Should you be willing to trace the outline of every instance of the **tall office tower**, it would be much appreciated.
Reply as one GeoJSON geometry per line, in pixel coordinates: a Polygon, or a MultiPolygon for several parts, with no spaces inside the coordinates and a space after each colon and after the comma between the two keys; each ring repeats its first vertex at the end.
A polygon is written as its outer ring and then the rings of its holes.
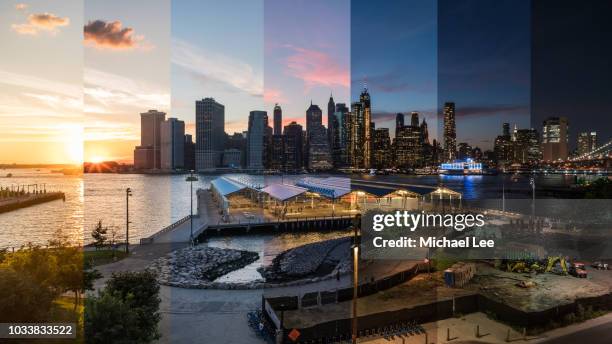
{"type": "Polygon", "coordinates": [[[481,149],[478,147],[474,147],[472,150],[472,158],[476,161],[481,161],[483,157],[483,153],[481,149]]]}
{"type": "Polygon", "coordinates": [[[418,112],[414,111],[412,112],[411,113],[411,125],[416,127],[419,126],[419,116],[418,112]]]}
{"type": "Polygon", "coordinates": [[[389,132],[389,128],[379,128],[375,130],[373,140],[373,167],[380,169],[386,168],[391,166],[391,144],[389,132]]]}
{"type": "Polygon", "coordinates": [[[597,136],[596,132],[580,132],[577,137],[577,151],[578,157],[589,153],[597,148],[597,136]]]}
{"type": "Polygon", "coordinates": [[[401,113],[397,113],[396,116],[396,124],[395,133],[395,137],[399,136],[398,135],[399,130],[404,127],[404,115],[401,113]]]}
{"type": "Polygon", "coordinates": [[[343,167],[347,165],[347,157],[346,145],[348,141],[347,134],[348,127],[347,123],[349,120],[349,110],[345,103],[337,103],[335,107],[335,111],[333,115],[333,128],[331,132],[331,151],[333,163],[335,167],[343,167]]]}
{"type": "Polygon", "coordinates": [[[456,159],[457,152],[456,151],[456,134],[455,111],[455,102],[446,102],[444,105],[444,141],[445,161],[452,161],[456,159]]]}
{"type": "Polygon", "coordinates": [[[468,158],[472,158],[471,153],[472,155],[472,147],[467,143],[463,142],[458,144],[458,159],[464,160],[468,158]]]}
{"type": "Polygon", "coordinates": [[[361,108],[363,112],[362,116],[364,124],[364,138],[363,167],[367,169],[371,168],[372,150],[372,138],[373,132],[372,128],[371,105],[371,99],[369,94],[367,88],[365,88],[360,95],[360,103],[362,104],[361,108]]]}
{"type": "Polygon", "coordinates": [[[308,138],[309,134],[309,133],[311,129],[315,126],[322,125],[322,111],[319,107],[318,105],[314,105],[311,100],[311,103],[309,107],[306,112],[306,133],[308,138]]]}
{"type": "Polygon", "coordinates": [[[185,167],[184,158],[184,148],[185,122],[174,118],[169,118],[161,123],[161,168],[163,169],[170,170],[181,169],[185,167]]]}
{"type": "Polygon", "coordinates": [[[285,159],[285,170],[294,171],[301,170],[303,166],[303,157],[302,152],[303,146],[302,139],[303,135],[303,131],[302,126],[294,122],[292,122],[284,127],[285,145],[285,153],[284,151],[285,159]]]}
{"type": "Polygon", "coordinates": [[[282,135],[282,111],[281,107],[276,103],[273,112],[273,118],[274,130],[273,134],[276,135],[282,135]]]}
{"type": "Polygon", "coordinates": [[[268,126],[267,111],[250,111],[249,118],[247,136],[247,168],[252,169],[260,170],[264,169],[265,156],[265,140],[266,130],[268,126]]]}
{"type": "Polygon", "coordinates": [[[502,135],[505,136],[510,137],[510,127],[509,123],[503,123],[503,131],[502,135]]]}
{"type": "Polygon", "coordinates": [[[161,168],[161,124],[165,119],[165,113],[154,110],[149,110],[149,111],[141,114],[141,142],[140,146],[135,147],[134,154],[134,166],[138,169],[157,169],[161,168]]]}
{"type": "Polygon", "coordinates": [[[192,135],[188,134],[185,134],[184,139],[184,165],[185,169],[191,171],[191,170],[195,170],[195,144],[193,141],[192,135]]]}
{"type": "Polygon", "coordinates": [[[543,121],[542,148],[543,160],[547,161],[564,160],[568,158],[568,130],[569,128],[567,118],[563,117],[550,117],[543,121]]]}
{"type": "Polygon", "coordinates": [[[353,168],[363,168],[363,152],[364,148],[363,125],[364,124],[362,118],[363,114],[362,105],[360,102],[352,102],[351,107],[350,126],[349,130],[350,134],[349,145],[350,166],[353,168]]]}
{"type": "Polygon", "coordinates": [[[514,162],[517,163],[533,165],[537,163],[541,158],[538,130],[533,129],[517,129],[515,135],[515,139],[513,142],[513,147],[512,151],[514,156],[514,162]]]}
{"type": "Polygon", "coordinates": [[[196,102],[196,167],[197,171],[214,169],[219,166],[220,167],[225,135],[224,126],[224,105],[218,103],[212,98],[205,98],[196,102]]]}
{"type": "Polygon", "coordinates": [[[332,93],[330,96],[327,107],[327,130],[329,146],[331,148],[333,147],[332,136],[334,128],[334,122],[335,104],[332,93]]]}
{"type": "Polygon", "coordinates": [[[426,121],[424,117],[423,119],[420,127],[421,140],[424,145],[429,145],[430,142],[429,141],[428,126],[426,121]]]}

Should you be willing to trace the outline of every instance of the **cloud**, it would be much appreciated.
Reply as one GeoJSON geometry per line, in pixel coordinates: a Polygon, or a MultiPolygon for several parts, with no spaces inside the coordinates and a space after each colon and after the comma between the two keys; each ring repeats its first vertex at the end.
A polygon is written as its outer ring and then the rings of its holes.
{"type": "Polygon", "coordinates": [[[19,11],[25,11],[28,7],[28,5],[23,3],[19,3],[15,5],[15,9],[19,11]]]}
{"type": "Polygon", "coordinates": [[[529,114],[529,108],[527,105],[519,104],[514,104],[512,105],[491,105],[469,106],[456,107],[456,117],[484,117],[502,114],[515,113],[522,113],[529,114]]]}
{"type": "Polygon", "coordinates": [[[50,13],[42,13],[38,14],[30,14],[27,19],[27,23],[18,24],[14,24],[11,26],[12,30],[20,34],[33,35],[37,35],[41,31],[45,31],[54,34],[59,33],[59,27],[63,27],[69,25],[70,19],[67,17],[62,18],[50,13]]]}
{"type": "Polygon", "coordinates": [[[298,47],[288,44],[283,46],[293,52],[286,60],[285,72],[289,75],[302,80],[307,89],[317,86],[332,87],[337,86],[349,88],[349,71],[346,66],[342,66],[329,55],[320,51],[298,47]]]}
{"type": "Polygon", "coordinates": [[[155,108],[162,110],[170,108],[170,95],[168,90],[158,85],[154,85],[114,74],[91,68],[84,69],[84,80],[85,112],[120,113],[131,112],[137,113],[149,108],[155,108]]]}
{"type": "Polygon", "coordinates": [[[97,20],[93,21],[89,21],[84,27],[84,39],[85,43],[102,50],[103,49],[128,50],[138,48],[149,49],[153,47],[147,44],[143,45],[144,36],[134,34],[134,29],[130,27],[123,27],[122,22],[120,21],[107,22],[103,20],[97,20]]]}
{"type": "Polygon", "coordinates": [[[266,88],[264,91],[264,102],[269,103],[281,103],[281,104],[286,102],[286,100],[280,90],[272,88],[266,88]]]}
{"type": "Polygon", "coordinates": [[[26,75],[0,70],[0,84],[6,84],[14,87],[27,88],[45,92],[46,93],[53,93],[65,95],[65,96],[79,98],[82,94],[82,89],[81,85],[72,84],[26,75]]]}
{"type": "Polygon", "coordinates": [[[370,90],[378,92],[387,93],[415,92],[422,93],[428,93],[435,92],[435,88],[430,81],[425,83],[418,81],[416,81],[407,76],[405,72],[404,72],[398,70],[378,75],[358,78],[353,78],[352,81],[353,87],[361,88],[365,84],[370,90]]]}
{"type": "Polygon", "coordinates": [[[185,69],[193,76],[200,80],[210,80],[219,83],[225,84],[256,97],[263,97],[263,78],[261,72],[256,70],[249,64],[229,56],[201,49],[185,41],[178,39],[174,39],[172,43],[172,63],[185,69]]]}

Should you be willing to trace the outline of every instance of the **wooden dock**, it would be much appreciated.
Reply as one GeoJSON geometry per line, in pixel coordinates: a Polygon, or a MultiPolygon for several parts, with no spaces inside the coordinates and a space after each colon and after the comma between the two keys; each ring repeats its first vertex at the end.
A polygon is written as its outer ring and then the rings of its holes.
{"type": "Polygon", "coordinates": [[[28,207],[39,204],[61,199],[65,201],[65,194],[62,192],[46,192],[48,193],[28,194],[22,195],[14,197],[10,197],[5,199],[0,199],[0,213],[4,213],[28,207]]]}

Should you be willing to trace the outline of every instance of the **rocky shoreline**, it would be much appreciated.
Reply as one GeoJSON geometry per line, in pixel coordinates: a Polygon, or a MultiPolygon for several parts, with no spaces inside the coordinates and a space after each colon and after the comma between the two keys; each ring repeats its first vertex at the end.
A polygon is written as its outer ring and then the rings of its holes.
{"type": "Polygon", "coordinates": [[[187,288],[212,288],[225,289],[238,288],[243,289],[250,286],[236,286],[232,283],[213,282],[219,277],[231,272],[242,268],[258,260],[260,255],[256,252],[200,246],[195,246],[174,251],[165,256],[154,261],[149,268],[156,272],[158,276],[159,283],[163,285],[173,286],[187,288]]]}
{"type": "Polygon", "coordinates": [[[260,268],[259,271],[266,281],[268,285],[292,285],[293,283],[306,282],[312,282],[326,279],[350,272],[352,268],[351,263],[351,254],[350,247],[352,244],[352,237],[345,237],[303,245],[283,252],[273,259],[272,265],[260,268]]]}

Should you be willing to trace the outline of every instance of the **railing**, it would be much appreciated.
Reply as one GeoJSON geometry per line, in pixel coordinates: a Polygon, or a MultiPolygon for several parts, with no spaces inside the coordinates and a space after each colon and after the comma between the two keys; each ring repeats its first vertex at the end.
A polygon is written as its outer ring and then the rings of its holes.
{"type": "MultiPolygon", "coordinates": [[[[182,224],[188,221],[191,217],[191,215],[188,215],[167,226],[163,228],[157,232],[153,234],[148,237],[140,239],[140,243],[143,244],[152,243],[156,237],[169,232],[173,230],[182,224]]],[[[196,217],[195,214],[194,217],[196,217]]]]}
{"type": "Polygon", "coordinates": [[[293,223],[298,222],[318,221],[351,219],[356,216],[349,215],[343,215],[341,216],[333,216],[311,217],[303,217],[287,219],[279,219],[281,218],[273,219],[262,219],[260,218],[246,221],[230,222],[222,222],[220,219],[215,226],[222,227],[229,227],[237,225],[267,224],[293,223]]]}

